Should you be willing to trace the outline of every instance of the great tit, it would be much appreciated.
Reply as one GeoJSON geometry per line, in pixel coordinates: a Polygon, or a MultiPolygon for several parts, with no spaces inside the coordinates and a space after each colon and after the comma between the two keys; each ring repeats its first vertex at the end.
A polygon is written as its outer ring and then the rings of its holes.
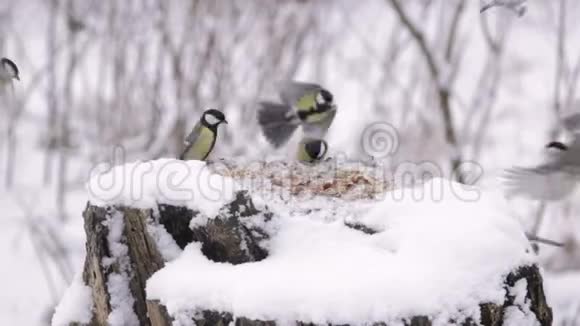
{"type": "Polygon", "coordinates": [[[186,138],[184,142],[185,148],[179,158],[182,160],[205,160],[211,152],[214,147],[216,141],[218,126],[223,123],[227,123],[225,116],[220,110],[210,109],[204,112],[201,117],[199,122],[194,127],[190,133],[186,138]]]}
{"type": "Polygon", "coordinates": [[[297,160],[301,162],[308,163],[315,163],[321,161],[325,156],[327,152],[328,148],[328,144],[324,140],[320,139],[303,139],[299,144],[297,155],[297,160]]]}
{"type": "Polygon", "coordinates": [[[513,11],[519,15],[517,16],[522,16],[526,13],[527,9],[527,3],[526,5],[527,0],[493,0],[482,7],[479,11],[482,13],[493,7],[504,7],[513,11]]]}
{"type": "Polygon", "coordinates": [[[327,90],[317,84],[297,82],[292,81],[282,84],[279,91],[281,103],[269,102],[261,102],[258,112],[258,122],[262,129],[264,136],[274,147],[278,148],[287,142],[298,126],[302,126],[305,138],[322,139],[325,135],[331,124],[336,114],[336,106],[333,100],[333,95],[327,90]]]}

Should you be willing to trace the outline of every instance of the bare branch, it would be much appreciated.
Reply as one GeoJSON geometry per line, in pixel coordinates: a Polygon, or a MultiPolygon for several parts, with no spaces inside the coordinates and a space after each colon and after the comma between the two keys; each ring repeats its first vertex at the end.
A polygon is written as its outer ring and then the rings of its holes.
{"type": "MultiPolygon", "coordinates": [[[[403,24],[408,30],[417,43],[426,62],[437,91],[439,106],[445,127],[445,138],[447,143],[453,148],[454,152],[451,158],[451,164],[453,171],[457,168],[461,162],[461,156],[456,134],[454,127],[450,104],[450,96],[449,85],[442,85],[441,80],[441,71],[437,64],[433,51],[429,49],[425,36],[413,22],[404,10],[398,0],[387,0],[392,6],[403,24]]],[[[456,38],[456,32],[460,17],[464,7],[464,1],[459,1],[455,9],[453,21],[450,26],[445,53],[446,64],[451,62],[453,48],[456,38]]],[[[459,180],[461,182],[461,174],[457,173],[459,180]]]]}
{"type": "Polygon", "coordinates": [[[432,76],[438,84],[439,70],[434,57],[431,52],[427,44],[424,36],[417,26],[416,27],[410,18],[405,12],[398,0],[387,0],[392,6],[396,12],[399,18],[417,43],[421,51],[424,56],[432,76]]]}

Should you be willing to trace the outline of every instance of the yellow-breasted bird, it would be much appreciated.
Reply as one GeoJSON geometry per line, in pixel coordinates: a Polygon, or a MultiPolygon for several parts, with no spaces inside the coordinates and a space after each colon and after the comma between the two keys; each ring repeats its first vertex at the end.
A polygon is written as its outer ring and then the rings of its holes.
{"type": "Polygon", "coordinates": [[[274,147],[278,148],[287,142],[298,126],[302,126],[305,138],[318,139],[323,139],[327,132],[335,116],[337,107],[334,103],[333,95],[327,90],[318,84],[297,82],[291,81],[282,84],[279,90],[281,103],[271,102],[260,102],[260,107],[258,111],[258,122],[262,129],[264,136],[274,147]]]}
{"type": "Polygon", "coordinates": [[[179,158],[182,160],[205,160],[211,152],[214,147],[217,137],[218,126],[222,123],[227,123],[225,116],[220,110],[210,109],[204,112],[201,117],[199,122],[194,127],[185,140],[185,148],[179,158]]]}
{"type": "Polygon", "coordinates": [[[320,139],[307,139],[302,140],[299,144],[297,155],[297,160],[302,162],[309,163],[315,163],[325,158],[328,148],[328,144],[324,140],[320,139]]]}

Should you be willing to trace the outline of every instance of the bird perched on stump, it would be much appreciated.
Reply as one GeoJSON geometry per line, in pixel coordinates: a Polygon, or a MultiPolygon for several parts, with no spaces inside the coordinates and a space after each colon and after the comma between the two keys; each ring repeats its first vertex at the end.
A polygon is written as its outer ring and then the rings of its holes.
{"type": "Polygon", "coordinates": [[[266,139],[277,149],[287,142],[299,125],[301,125],[306,138],[323,139],[335,116],[336,112],[336,108],[333,95],[327,90],[318,84],[297,82],[292,81],[283,83],[279,90],[279,95],[282,103],[274,102],[261,102],[258,112],[258,122],[266,139]]]}
{"type": "Polygon", "coordinates": [[[217,137],[218,126],[223,123],[227,123],[225,116],[220,110],[210,109],[203,113],[198,123],[194,127],[190,133],[186,138],[184,142],[185,148],[179,158],[182,160],[205,160],[209,155],[214,147],[217,137]]]}
{"type": "Polygon", "coordinates": [[[297,160],[301,162],[308,163],[315,163],[321,161],[325,156],[327,152],[328,148],[328,144],[324,140],[320,139],[303,139],[299,144],[297,155],[297,160]]]}

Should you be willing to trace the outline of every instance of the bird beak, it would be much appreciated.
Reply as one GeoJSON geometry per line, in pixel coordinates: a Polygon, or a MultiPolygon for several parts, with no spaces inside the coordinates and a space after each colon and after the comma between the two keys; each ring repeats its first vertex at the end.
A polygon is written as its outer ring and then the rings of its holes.
{"type": "Polygon", "coordinates": [[[221,121],[226,124],[228,124],[228,121],[226,120],[221,121]]]}
{"type": "Polygon", "coordinates": [[[20,80],[19,76],[15,76],[15,79],[19,81],[20,81],[20,80]]]}

